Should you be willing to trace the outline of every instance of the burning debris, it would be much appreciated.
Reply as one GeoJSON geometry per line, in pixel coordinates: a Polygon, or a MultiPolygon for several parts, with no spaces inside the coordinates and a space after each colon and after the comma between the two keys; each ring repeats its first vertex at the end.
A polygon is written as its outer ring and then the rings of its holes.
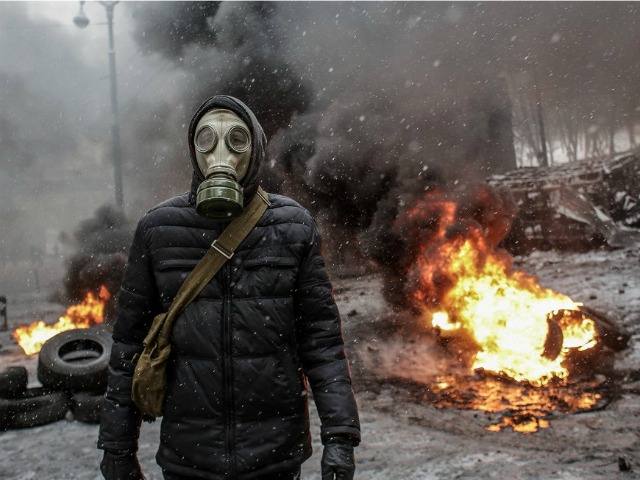
{"type": "Polygon", "coordinates": [[[104,323],[104,312],[105,304],[110,300],[111,295],[105,286],[101,286],[98,293],[88,292],[84,300],[80,303],[69,307],[64,315],[53,325],[49,325],[42,321],[37,321],[27,326],[18,327],[13,333],[13,337],[28,356],[39,352],[45,342],[59,333],[75,329],[85,328],[104,323]]]}
{"type": "Polygon", "coordinates": [[[640,158],[635,154],[610,159],[573,162],[549,167],[527,168],[489,177],[488,182],[494,186],[500,186],[509,190],[520,211],[505,242],[506,249],[517,252],[525,252],[534,247],[540,249],[556,248],[573,250],[605,245],[616,247],[628,246],[640,240],[640,235],[637,229],[640,225],[640,188],[635,180],[640,173],[640,158]]]}
{"type": "Polygon", "coordinates": [[[411,312],[402,320],[404,335],[429,335],[439,343],[437,351],[449,358],[449,363],[457,373],[437,374],[423,378],[423,398],[440,407],[472,408],[489,412],[510,412],[488,429],[510,426],[519,431],[530,432],[547,425],[545,418],[551,410],[574,412],[595,408],[605,400],[595,389],[594,374],[598,372],[595,359],[603,360],[604,348],[619,350],[625,347],[630,336],[616,329],[599,314],[564,295],[540,286],[535,277],[513,269],[511,255],[497,247],[507,233],[515,211],[508,198],[486,186],[466,187],[464,193],[433,188],[418,198],[393,220],[388,239],[397,246],[396,269],[391,263],[384,266],[388,298],[400,309],[410,307],[411,312]]]}
{"type": "Polygon", "coordinates": [[[73,236],[78,251],[70,258],[64,284],[65,292],[57,292],[59,302],[77,302],[67,308],[66,312],[55,324],[49,325],[40,320],[28,325],[18,327],[13,333],[13,337],[28,356],[39,352],[44,342],[58,333],[69,330],[86,328],[106,322],[114,313],[116,296],[120,289],[121,280],[126,262],[125,251],[129,244],[133,226],[125,219],[124,214],[113,207],[105,205],[99,208],[92,218],[81,221],[73,236]]]}
{"type": "Polygon", "coordinates": [[[544,385],[554,378],[567,378],[568,372],[562,365],[570,349],[588,349],[596,344],[595,324],[589,319],[570,315],[558,317],[559,310],[575,310],[580,306],[565,296],[540,287],[533,277],[511,270],[509,259],[504,252],[495,251],[487,241],[479,224],[459,219],[455,203],[432,193],[407,213],[407,221],[417,229],[426,221],[431,222],[434,210],[439,210],[442,214],[431,237],[418,246],[417,256],[409,271],[409,280],[405,288],[424,325],[437,330],[443,337],[454,337],[467,344],[466,351],[472,370],[481,369],[535,385],[544,385]]]}
{"type": "Polygon", "coordinates": [[[486,423],[485,430],[498,432],[505,428],[510,428],[519,433],[528,434],[534,433],[543,428],[548,428],[553,417],[565,414],[575,414],[605,408],[614,398],[609,389],[600,379],[595,379],[563,384],[548,384],[544,388],[534,387],[527,383],[517,382],[479,371],[473,374],[466,375],[461,373],[436,375],[428,379],[419,379],[396,376],[387,379],[386,383],[400,387],[409,392],[413,401],[420,403],[428,403],[440,409],[474,410],[484,412],[486,423]]]}

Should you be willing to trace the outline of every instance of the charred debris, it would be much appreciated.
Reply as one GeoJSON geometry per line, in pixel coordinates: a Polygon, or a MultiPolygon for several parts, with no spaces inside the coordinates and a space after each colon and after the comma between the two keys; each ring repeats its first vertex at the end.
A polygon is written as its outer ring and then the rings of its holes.
{"type": "Polygon", "coordinates": [[[601,247],[625,248],[640,242],[640,186],[637,181],[640,171],[640,156],[638,152],[612,158],[585,160],[543,167],[528,167],[498,175],[492,175],[487,180],[491,186],[509,191],[519,209],[513,225],[503,244],[510,251],[517,254],[529,252],[533,249],[584,250],[601,247]]]}

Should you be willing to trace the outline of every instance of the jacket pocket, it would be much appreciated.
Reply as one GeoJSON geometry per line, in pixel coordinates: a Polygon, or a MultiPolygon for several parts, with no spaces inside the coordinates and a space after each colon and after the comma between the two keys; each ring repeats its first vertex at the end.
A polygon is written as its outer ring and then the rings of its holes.
{"type": "Polygon", "coordinates": [[[169,259],[157,262],[156,267],[157,270],[161,271],[173,269],[193,269],[198,264],[199,260],[177,259],[169,259]]]}
{"type": "Polygon", "coordinates": [[[298,272],[298,266],[296,257],[270,256],[264,256],[264,257],[249,259],[242,262],[243,273],[240,278],[235,288],[235,292],[241,297],[261,297],[265,298],[282,297],[288,297],[292,296],[295,289],[295,284],[298,272]]]}
{"type": "Polygon", "coordinates": [[[295,267],[297,263],[297,259],[292,257],[285,257],[267,256],[264,257],[246,260],[244,263],[244,268],[247,269],[255,268],[263,266],[280,267],[295,267]]]}

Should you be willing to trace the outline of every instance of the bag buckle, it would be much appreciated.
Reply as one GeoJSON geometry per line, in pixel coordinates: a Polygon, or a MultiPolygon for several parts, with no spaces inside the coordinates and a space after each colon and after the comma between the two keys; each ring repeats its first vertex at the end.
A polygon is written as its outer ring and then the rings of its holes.
{"type": "Polygon", "coordinates": [[[234,253],[230,251],[217,242],[216,238],[211,245],[211,247],[218,251],[219,253],[229,260],[233,257],[234,253]]]}
{"type": "Polygon", "coordinates": [[[264,192],[260,190],[262,189],[258,189],[257,193],[258,195],[264,202],[267,206],[271,206],[271,203],[266,194],[262,193],[264,192]]]}

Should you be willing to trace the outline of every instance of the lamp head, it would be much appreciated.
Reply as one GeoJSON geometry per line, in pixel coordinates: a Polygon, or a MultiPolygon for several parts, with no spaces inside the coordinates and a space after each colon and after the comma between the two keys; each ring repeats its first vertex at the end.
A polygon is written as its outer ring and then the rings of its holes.
{"type": "Polygon", "coordinates": [[[83,7],[84,1],[80,1],[80,8],[78,14],[74,17],[73,21],[76,26],[80,28],[84,28],[88,26],[89,22],[90,22],[88,17],[84,14],[83,7]]]}

